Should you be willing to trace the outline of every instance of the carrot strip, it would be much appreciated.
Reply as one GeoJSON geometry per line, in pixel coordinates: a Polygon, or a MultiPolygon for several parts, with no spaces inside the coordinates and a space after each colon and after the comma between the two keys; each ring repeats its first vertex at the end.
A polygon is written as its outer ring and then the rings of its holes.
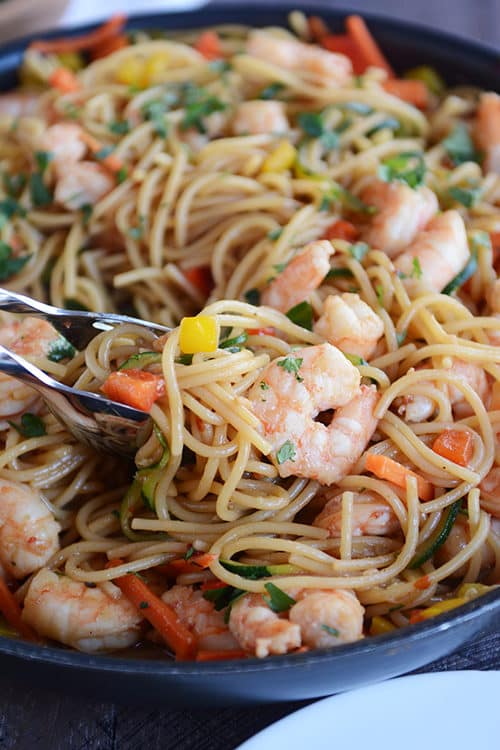
{"type": "Polygon", "coordinates": [[[352,15],[347,17],[345,24],[348,32],[358,48],[360,54],[364,57],[365,61],[366,67],[372,66],[384,69],[390,78],[396,77],[394,71],[381,51],[363,19],[358,15],[352,15]]]}
{"type": "Polygon", "coordinates": [[[406,79],[398,79],[394,78],[385,81],[382,85],[385,91],[415,106],[420,109],[426,109],[429,104],[429,90],[423,81],[406,79]]]}
{"type": "Polygon", "coordinates": [[[204,296],[208,296],[214,287],[214,282],[210,267],[206,266],[195,266],[182,271],[187,280],[195,286],[204,296]]]}
{"type": "Polygon", "coordinates": [[[48,81],[51,87],[56,89],[63,93],[71,93],[80,90],[81,86],[79,80],[69,68],[61,67],[57,67],[49,77],[48,81]]]}
{"type": "Polygon", "coordinates": [[[329,35],[329,31],[328,27],[325,23],[320,17],[316,16],[310,16],[308,19],[308,24],[309,32],[312,38],[317,41],[322,41],[323,37],[329,35]]]}
{"type": "Polygon", "coordinates": [[[422,577],[415,581],[414,586],[417,590],[424,590],[428,589],[431,585],[431,582],[428,575],[426,575],[422,577]]]}
{"type": "Polygon", "coordinates": [[[126,370],[112,372],[100,388],[105,395],[112,400],[149,412],[156,400],[165,394],[165,384],[162,377],[146,371],[131,368],[126,370]]]}
{"type": "MultiPolygon", "coordinates": [[[[172,608],[170,607],[152,592],[149,587],[134,574],[128,574],[117,578],[113,581],[137,609],[144,618],[148,620],[173,650],[177,659],[182,660],[193,658],[196,650],[195,636],[184,626],[172,608]]],[[[107,567],[113,567],[123,564],[123,560],[116,559],[109,562],[107,567]]]]}
{"type": "Polygon", "coordinates": [[[434,441],[432,445],[432,450],[438,454],[448,459],[461,466],[467,466],[472,458],[473,450],[473,440],[472,436],[468,431],[447,429],[442,432],[434,441]]]}
{"type": "Polygon", "coordinates": [[[263,327],[265,328],[248,329],[247,331],[248,335],[265,335],[276,336],[276,332],[274,328],[270,327],[263,327]]]}
{"type": "Polygon", "coordinates": [[[35,633],[22,619],[22,611],[17,601],[0,575],[0,610],[8,624],[24,638],[31,641],[37,641],[38,639],[35,633]]]}
{"type": "MultiPolygon", "coordinates": [[[[100,142],[87,132],[82,130],[79,138],[85,143],[94,156],[98,156],[103,149],[104,148],[100,142]]],[[[100,160],[103,166],[113,173],[119,172],[124,166],[122,161],[116,156],[112,154],[109,154],[100,160]]]]}
{"type": "Polygon", "coordinates": [[[209,567],[211,563],[216,560],[216,556],[206,553],[205,554],[193,555],[189,560],[181,559],[173,560],[166,564],[166,567],[170,575],[178,575],[190,573],[199,573],[201,569],[205,569],[209,567]]]}
{"type": "Polygon", "coordinates": [[[91,56],[92,60],[103,58],[129,45],[128,37],[124,34],[119,34],[106,40],[91,48],[91,56]]]}
{"type": "Polygon", "coordinates": [[[63,38],[52,40],[38,40],[31,43],[29,49],[38,51],[42,53],[52,53],[56,54],[77,51],[88,50],[119,34],[122,30],[126,22],[127,18],[125,14],[115,14],[105,23],[90,33],[70,38],[63,38]]]}
{"type": "Polygon", "coordinates": [[[359,232],[355,226],[350,222],[343,220],[337,220],[327,228],[325,233],[324,238],[328,240],[337,239],[342,239],[351,242],[355,242],[359,237],[359,232]]]}
{"type": "Polygon", "coordinates": [[[227,650],[199,650],[196,656],[196,661],[200,662],[213,661],[229,660],[241,658],[245,658],[247,654],[243,649],[229,649],[227,650]]]}
{"type": "Polygon", "coordinates": [[[206,30],[200,34],[200,35],[193,46],[198,51],[208,60],[220,59],[223,55],[219,37],[217,33],[211,30],[206,30]]]}
{"type": "Polygon", "coordinates": [[[322,47],[332,52],[345,55],[350,59],[353,66],[353,71],[355,75],[361,75],[366,69],[367,65],[365,60],[354,41],[347,35],[336,35],[330,34],[320,39],[322,47]]]}
{"type": "Polygon", "coordinates": [[[402,488],[406,488],[406,480],[408,476],[416,478],[417,482],[418,495],[422,500],[427,501],[433,499],[434,495],[434,491],[432,483],[417,474],[396,461],[386,456],[371,453],[367,453],[365,465],[367,470],[371,472],[381,479],[385,479],[402,488]]]}

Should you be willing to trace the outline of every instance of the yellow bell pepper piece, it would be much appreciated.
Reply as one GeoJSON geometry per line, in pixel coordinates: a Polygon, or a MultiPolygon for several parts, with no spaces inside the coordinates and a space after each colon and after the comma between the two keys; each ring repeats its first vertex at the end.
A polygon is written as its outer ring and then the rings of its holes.
{"type": "Polygon", "coordinates": [[[297,157],[297,151],[290,142],[285,140],[280,142],[276,149],[269,154],[262,164],[261,171],[265,173],[274,172],[281,172],[291,168],[294,164],[297,157]]]}
{"type": "Polygon", "coordinates": [[[386,618],[382,616],[374,616],[372,619],[369,631],[370,635],[377,635],[390,632],[396,629],[396,626],[386,618]]]}
{"type": "Polygon", "coordinates": [[[463,583],[459,588],[457,592],[457,597],[464,598],[467,602],[483,594],[487,593],[497,587],[495,586],[490,586],[479,583],[463,583]]]}
{"type": "Polygon", "coordinates": [[[188,354],[193,354],[203,352],[211,352],[217,350],[219,335],[219,327],[218,322],[215,317],[210,316],[199,315],[195,317],[184,317],[180,324],[180,335],[179,342],[182,352],[188,354]]]}
{"type": "Polygon", "coordinates": [[[432,605],[424,610],[419,615],[419,620],[431,618],[458,607],[467,602],[467,600],[462,597],[458,597],[450,599],[432,605]]]}
{"type": "Polygon", "coordinates": [[[129,86],[142,86],[144,77],[145,61],[135,56],[131,56],[124,60],[118,68],[115,75],[118,82],[129,86]]]}
{"type": "Polygon", "coordinates": [[[162,73],[167,69],[169,60],[168,55],[164,52],[157,52],[153,54],[144,62],[142,78],[142,85],[145,87],[151,86],[158,82],[162,73]]]}

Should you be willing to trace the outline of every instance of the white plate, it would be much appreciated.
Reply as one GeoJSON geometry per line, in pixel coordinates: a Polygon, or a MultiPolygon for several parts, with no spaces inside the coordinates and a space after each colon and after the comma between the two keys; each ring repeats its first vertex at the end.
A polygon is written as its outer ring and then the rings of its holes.
{"type": "Polygon", "coordinates": [[[190,10],[204,5],[207,0],[104,0],[70,0],[65,11],[60,20],[59,25],[70,26],[76,24],[88,23],[108,18],[114,13],[122,12],[132,15],[151,13],[177,12],[190,10]]]}
{"type": "Polygon", "coordinates": [[[500,671],[455,671],[412,675],[391,680],[327,698],[295,712],[267,728],[241,745],[237,750],[316,750],[348,749],[386,750],[397,747],[407,750],[440,749],[465,750],[499,750],[500,714],[498,706],[500,691],[500,671]]]}

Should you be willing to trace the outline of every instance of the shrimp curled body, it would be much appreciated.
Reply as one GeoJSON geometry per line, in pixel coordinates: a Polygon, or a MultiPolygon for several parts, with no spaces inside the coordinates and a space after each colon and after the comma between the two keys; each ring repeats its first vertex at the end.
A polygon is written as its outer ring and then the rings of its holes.
{"type": "Polygon", "coordinates": [[[335,252],[330,242],[325,240],[311,242],[304,247],[302,251],[291,260],[281,273],[276,276],[262,294],[262,304],[266,305],[285,313],[293,307],[308,298],[310,294],[319,287],[330,269],[329,257],[335,252]]]}

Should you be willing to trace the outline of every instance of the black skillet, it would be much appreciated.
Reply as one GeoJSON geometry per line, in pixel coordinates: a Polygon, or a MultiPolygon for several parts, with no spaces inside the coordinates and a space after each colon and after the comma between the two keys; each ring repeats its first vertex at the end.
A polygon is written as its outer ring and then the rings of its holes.
{"type": "MultiPolygon", "coordinates": [[[[487,629],[500,626],[500,589],[445,614],[391,634],[371,637],[350,645],[296,655],[218,663],[177,663],[166,660],[113,656],[94,656],[54,647],[41,647],[17,640],[0,637],[0,668],[2,675],[24,683],[102,699],[168,706],[198,706],[261,703],[315,698],[396,676],[420,667],[457,649],[487,629]]],[[[471,84],[487,89],[500,90],[500,53],[492,47],[407,23],[364,14],[377,40],[396,69],[401,70],[420,64],[432,65],[443,75],[449,85],[471,84]]],[[[128,23],[128,29],[168,29],[200,27],[224,23],[239,23],[255,26],[286,25],[288,12],[298,6],[272,3],[272,7],[258,6],[239,8],[215,4],[189,13],[135,16],[128,23]]],[[[16,71],[30,37],[0,47],[0,91],[16,86],[16,71]]],[[[347,11],[308,4],[307,13],[321,16],[338,34],[347,11]]],[[[70,35],[91,30],[91,25],[68,32],[58,30],[42,37],[70,35]]]]}

